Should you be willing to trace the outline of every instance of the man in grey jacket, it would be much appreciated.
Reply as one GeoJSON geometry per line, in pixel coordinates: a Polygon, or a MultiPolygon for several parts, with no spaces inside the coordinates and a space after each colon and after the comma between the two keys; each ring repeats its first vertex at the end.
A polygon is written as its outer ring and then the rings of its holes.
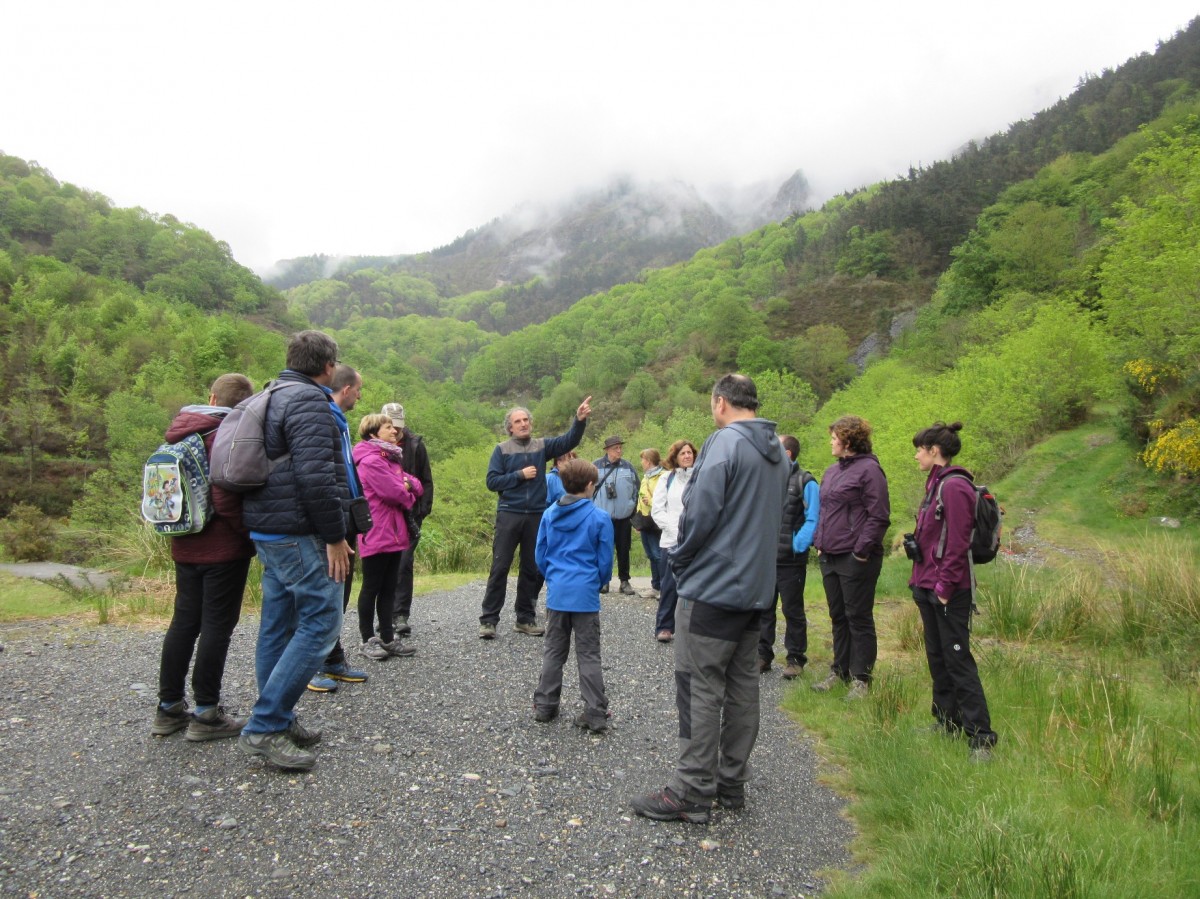
{"type": "MultiPolygon", "coordinates": [[[[635,593],[630,581],[631,517],[636,507],[641,478],[631,464],[623,459],[623,440],[615,434],[604,441],[605,456],[594,461],[598,471],[598,480],[593,498],[593,504],[609,515],[613,525],[615,554],[620,584],[619,589],[622,594],[631,595],[635,593]]],[[[609,592],[610,582],[601,585],[601,593],[609,592]]]]}
{"type": "Polygon", "coordinates": [[[711,400],[713,419],[718,428],[705,442],[684,495],[677,545],[669,557],[679,596],[675,636],[675,672],[680,754],[676,769],[665,789],[632,800],[636,813],[654,819],[707,823],[714,799],[727,810],[744,806],[749,757],[756,741],[759,724],[759,684],[756,649],[762,615],[774,599],[776,546],[790,465],[778,442],[773,422],[757,417],[758,399],[752,379],[732,373],[721,378],[714,387],[711,400]]]}

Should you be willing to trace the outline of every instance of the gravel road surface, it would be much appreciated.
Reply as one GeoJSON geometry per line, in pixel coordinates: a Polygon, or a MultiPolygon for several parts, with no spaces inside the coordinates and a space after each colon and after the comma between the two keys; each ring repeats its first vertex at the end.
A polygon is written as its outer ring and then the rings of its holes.
{"type": "MultiPolygon", "coordinates": [[[[652,640],[653,602],[636,597],[607,595],[602,614],[604,667],[614,726],[609,735],[593,736],[571,726],[579,701],[573,655],[565,671],[563,715],[548,725],[532,721],[531,696],[540,672],[542,640],[513,632],[512,589],[495,642],[476,637],[482,584],[417,598],[412,619],[417,656],[378,663],[351,654],[372,675],[365,685],[343,685],[336,694],[306,694],[297,707],[304,725],[324,731],[317,765],[310,773],[281,772],[241,753],[231,740],[197,743],[150,736],[162,633],[68,621],[5,625],[0,638],[0,895],[27,897],[383,897],[624,896],[799,897],[820,892],[820,870],[848,867],[851,832],[841,800],[815,781],[816,758],[803,733],[777,709],[783,689],[777,667],[763,679],[763,719],[744,811],[715,813],[708,827],[634,817],[628,799],[664,785],[676,753],[672,647],[652,640]]],[[[235,634],[225,679],[225,705],[244,716],[255,701],[252,659],[258,619],[248,615],[235,634]]],[[[358,646],[353,603],[343,629],[348,646],[358,646]]]]}

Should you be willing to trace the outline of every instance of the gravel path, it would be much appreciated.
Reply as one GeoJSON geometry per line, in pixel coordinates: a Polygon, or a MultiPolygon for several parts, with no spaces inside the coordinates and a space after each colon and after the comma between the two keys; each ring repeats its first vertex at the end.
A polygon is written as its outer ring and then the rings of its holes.
{"type": "MultiPolygon", "coordinates": [[[[572,655],[565,672],[563,715],[547,726],[532,721],[531,697],[540,669],[542,641],[512,632],[511,591],[495,642],[476,638],[481,583],[416,599],[412,621],[418,656],[379,663],[359,658],[372,676],[367,685],[343,685],[337,694],[306,694],[298,708],[304,724],[325,731],[316,768],[308,773],[280,772],[242,754],[230,740],[196,744],[149,736],[162,634],[58,621],[0,628],[0,735],[0,895],[30,897],[302,896],[306,897],[477,896],[809,896],[819,891],[818,870],[848,866],[851,828],[841,815],[843,802],[814,781],[816,757],[797,727],[777,709],[782,688],[777,669],[763,679],[763,720],[744,812],[716,812],[709,827],[638,819],[627,806],[630,796],[663,786],[675,759],[672,649],[652,640],[653,603],[636,597],[608,596],[602,614],[604,663],[614,727],[607,736],[588,735],[570,725],[579,699],[572,655]]],[[[247,618],[235,634],[225,682],[226,706],[244,715],[255,700],[252,664],[257,618],[247,618]]],[[[356,646],[357,620],[352,608],[343,633],[356,646]]]]}

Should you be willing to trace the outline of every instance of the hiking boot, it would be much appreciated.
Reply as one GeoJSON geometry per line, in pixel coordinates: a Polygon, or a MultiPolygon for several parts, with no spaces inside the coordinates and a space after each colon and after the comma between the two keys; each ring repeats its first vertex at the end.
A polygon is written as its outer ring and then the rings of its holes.
{"type": "Polygon", "coordinates": [[[390,643],[381,643],[380,645],[386,650],[389,655],[397,657],[411,657],[417,653],[416,647],[405,643],[397,637],[390,643]]]}
{"type": "Polygon", "coordinates": [[[315,754],[297,745],[289,736],[289,730],[265,734],[243,734],[239,737],[238,746],[245,754],[263,757],[268,762],[284,769],[309,770],[317,763],[315,754]]]}
{"type": "Polygon", "coordinates": [[[651,588],[641,591],[640,596],[643,598],[655,600],[660,599],[660,591],[654,588],[651,588]]]}
{"type": "Polygon", "coordinates": [[[397,635],[403,635],[411,634],[412,629],[410,625],[408,616],[404,615],[398,615],[393,618],[394,629],[397,635]]]}
{"type": "Polygon", "coordinates": [[[293,743],[302,748],[308,748],[315,745],[321,741],[323,734],[319,731],[311,731],[301,725],[295,717],[285,731],[293,743]]]}
{"type": "Polygon", "coordinates": [[[543,627],[538,626],[534,620],[527,622],[518,622],[515,626],[514,630],[521,633],[532,636],[543,636],[545,631],[543,627]]]}
{"type": "Polygon", "coordinates": [[[619,593],[626,595],[635,595],[636,591],[628,580],[623,580],[620,583],[619,593]]]}
{"type": "Polygon", "coordinates": [[[166,709],[162,708],[161,704],[157,706],[154,720],[152,724],[151,733],[155,736],[168,736],[191,725],[192,716],[185,700],[179,700],[166,709]]]}
{"type": "Polygon", "coordinates": [[[557,717],[560,710],[556,707],[551,709],[534,707],[534,720],[539,723],[548,723],[557,717]]]}
{"type": "Polygon", "coordinates": [[[481,624],[479,631],[479,636],[481,639],[492,640],[496,638],[496,625],[491,623],[481,624]]]}
{"type": "Polygon", "coordinates": [[[745,806],[745,798],[743,794],[725,793],[718,792],[717,799],[717,804],[723,809],[733,811],[737,811],[742,810],[745,806]]]}
{"type": "Polygon", "coordinates": [[[362,644],[360,651],[362,655],[370,659],[378,661],[385,660],[391,655],[378,636],[374,636],[362,644]]]}
{"type": "Polygon", "coordinates": [[[696,824],[708,824],[710,815],[710,807],[698,804],[688,803],[679,798],[668,787],[663,790],[634,798],[631,803],[636,814],[656,820],[680,820],[696,824]]]}
{"type": "Polygon", "coordinates": [[[867,681],[855,679],[851,683],[850,687],[845,697],[845,701],[850,702],[865,699],[869,694],[869,685],[867,681]]]}
{"type": "Polygon", "coordinates": [[[661,643],[671,643],[673,640],[673,632],[666,629],[659,630],[656,635],[656,640],[661,643]]]}
{"type": "Polygon", "coordinates": [[[318,693],[329,693],[336,692],[338,688],[338,682],[319,673],[318,672],[310,681],[307,685],[307,690],[318,693]]]}
{"type": "Polygon", "coordinates": [[[368,680],[367,672],[351,668],[346,662],[334,665],[327,665],[319,672],[319,676],[340,682],[351,683],[362,683],[368,680]]]}
{"type": "Polygon", "coordinates": [[[576,727],[598,734],[606,733],[609,729],[609,725],[607,719],[601,723],[597,723],[590,721],[585,713],[580,713],[574,718],[572,723],[576,727]]]}
{"type": "Polygon", "coordinates": [[[772,659],[759,657],[757,664],[757,671],[760,675],[769,671],[772,665],[772,659]]]}
{"type": "Polygon", "coordinates": [[[821,681],[811,685],[812,690],[818,692],[828,692],[835,686],[842,682],[841,676],[832,671],[826,678],[821,681]]]}
{"type": "Polygon", "coordinates": [[[599,592],[602,594],[606,594],[610,592],[610,581],[601,587],[599,592]]]}
{"type": "Polygon", "coordinates": [[[793,661],[789,661],[781,673],[782,678],[789,680],[794,679],[802,675],[804,670],[804,665],[793,661]]]}
{"type": "Polygon", "coordinates": [[[199,742],[239,736],[247,721],[229,717],[223,707],[218,705],[194,716],[185,733],[185,740],[199,742]]]}

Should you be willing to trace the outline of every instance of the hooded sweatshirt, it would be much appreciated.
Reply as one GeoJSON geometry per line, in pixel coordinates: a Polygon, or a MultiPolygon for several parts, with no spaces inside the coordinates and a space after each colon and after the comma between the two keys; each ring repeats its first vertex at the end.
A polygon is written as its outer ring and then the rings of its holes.
{"type": "Polygon", "coordinates": [[[790,464],[779,443],[773,421],[755,418],[736,420],[710,435],[702,447],[683,497],[683,512],[679,522],[678,541],[669,557],[679,597],[734,610],[768,609],[775,595],[776,576],[775,557],[790,464]]]}
{"type": "MultiPolygon", "coordinates": [[[[170,540],[172,557],[175,562],[187,564],[216,564],[249,558],[255,555],[255,549],[242,520],[242,496],[211,484],[211,496],[214,514],[202,533],[175,537],[170,540]]],[[[211,451],[216,429],[230,409],[205,405],[194,405],[183,407],[169,427],[165,436],[166,442],[175,443],[192,434],[201,434],[207,453],[211,451]]]]}
{"type": "Polygon", "coordinates": [[[565,612],[600,612],[599,592],[601,586],[611,579],[614,547],[613,528],[609,515],[595,506],[590,500],[580,496],[568,494],[562,497],[544,513],[539,526],[535,551],[536,562],[547,583],[546,609],[565,612]]]}

